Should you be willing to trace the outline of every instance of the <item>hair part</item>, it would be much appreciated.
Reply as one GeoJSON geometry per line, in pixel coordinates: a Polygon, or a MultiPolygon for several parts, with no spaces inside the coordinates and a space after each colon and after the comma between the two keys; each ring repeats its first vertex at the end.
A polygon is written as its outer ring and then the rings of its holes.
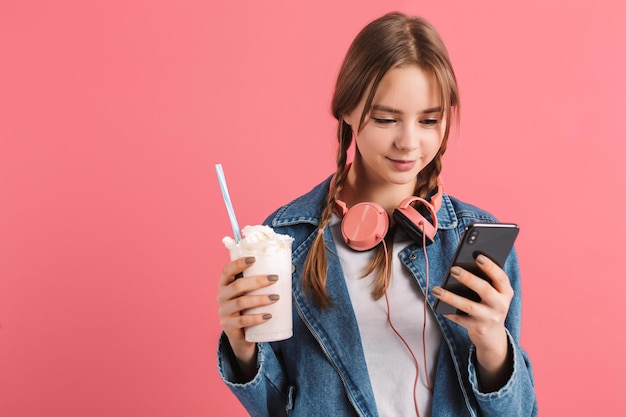
{"type": "MultiPolygon", "coordinates": [[[[355,109],[366,94],[365,105],[359,121],[358,131],[369,113],[380,82],[389,70],[405,65],[413,64],[432,74],[438,86],[445,125],[442,143],[434,159],[419,173],[414,195],[424,197],[437,186],[437,180],[442,168],[442,158],[446,149],[452,120],[458,121],[460,105],[456,79],[446,47],[434,27],[425,18],[408,16],[398,12],[391,12],[369,23],[356,36],[348,50],[338,75],[331,106],[332,114],[338,120],[337,135],[338,143],[336,172],[325,204],[320,215],[319,229],[327,228],[335,205],[346,179],[348,152],[353,140],[352,127],[345,122],[343,117],[355,109]]],[[[303,287],[306,292],[310,292],[317,304],[323,308],[332,303],[326,290],[327,270],[327,250],[322,233],[318,233],[304,264],[303,287]]],[[[391,268],[385,268],[385,256],[390,257],[393,232],[386,237],[388,254],[381,244],[365,275],[377,270],[372,293],[375,300],[383,296],[389,282],[391,268]]]]}

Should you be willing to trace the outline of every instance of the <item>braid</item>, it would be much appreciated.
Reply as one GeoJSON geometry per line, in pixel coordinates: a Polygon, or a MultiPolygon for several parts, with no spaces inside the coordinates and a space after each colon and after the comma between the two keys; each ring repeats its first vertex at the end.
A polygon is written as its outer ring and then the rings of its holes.
{"type": "Polygon", "coordinates": [[[414,195],[424,198],[433,190],[437,187],[437,180],[442,170],[442,158],[444,151],[442,147],[435,157],[419,174],[415,190],[414,195]]]}
{"type": "Polygon", "coordinates": [[[363,276],[364,277],[368,276],[372,272],[376,271],[376,275],[374,281],[372,291],[372,298],[376,300],[380,299],[384,294],[390,282],[391,276],[391,268],[393,256],[393,242],[396,228],[393,225],[388,231],[384,238],[387,251],[384,245],[380,244],[376,250],[374,257],[368,266],[363,276]],[[384,267],[388,264],[388,268],[384,267]],[[387,260],[384,259],[386,255],[387,260]]]}
{"type": "MultiPolygon", "coordinates": [[[[323,233],[317,233],[309,253],[305,261],[303,277],[303,288],[305,292],[310,291],[316,303],[322,308],[330,306],[330,300],[328,296],[326,288],[327,274],[327,259],[323,233]]],[[[325,206],[322,210],[318,228],[321,230],[326,228],[330,221],[337,197],[342,189],[346,178],[347,152],[352,140],[352,132],[350,126],[341,120],[338,127],[339,148],[337,158],[337,170],[332,181],[325,206]]]]}

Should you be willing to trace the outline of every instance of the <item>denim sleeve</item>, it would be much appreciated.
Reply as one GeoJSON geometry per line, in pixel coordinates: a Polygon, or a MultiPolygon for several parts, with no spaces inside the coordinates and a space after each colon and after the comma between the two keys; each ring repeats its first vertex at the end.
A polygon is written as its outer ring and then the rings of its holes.
{"type": "Polygon", "coordinates": [[[478,383],[475,364],[475,348],[472,344],[468,365],[469,377],[474,393],[483,416],[488,417],[515,416],[523,417],[532,416],[537,416],[538,411],[531,363],[529,357],[519,344],[521,325],[521,281],[519,263],[514,249],[505,264],[504,269],[508,276],[514,291],[514,296],[511,303],[505,324],[510,348],[513,353],[513,371],[511,377],[503,387],[497,391],[488,393],[481,392],[478,383]]]}
{"type": "Polygon", "coordinates": [[[222,334],[219,342],[217,356],[218,368],[221,378],[238,399],[252,417],[287,416],[291,406],[293,394],[293,388],[288,385],[280,364],[271,346],[267,343],[258,343],[257,371],[255,376],[249,381],[243,382],[237,381],[236,368],[236,361],[226,335],[222,334]]]}
{"type": "Polygon", "coordinates": [[[533,380],[532,370],[528,356],[520,347],[515,344],[508,330],[509,346],[513,352],[513,373],[505,385],[497,391],[488,393],[481,392],[478,382],[475,363],[475,349],[473,345],[470,351],[470,355],[468,369],[470,382],[479,407],[483,416],[488,417],[515,416],[523,417],[537,416],[538,412],[533,380]]]}

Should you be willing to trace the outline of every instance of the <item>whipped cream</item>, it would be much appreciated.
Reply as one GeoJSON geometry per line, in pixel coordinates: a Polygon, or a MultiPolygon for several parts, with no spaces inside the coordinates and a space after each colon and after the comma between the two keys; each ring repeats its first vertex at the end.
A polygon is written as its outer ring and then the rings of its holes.
{"type": "Polygon", "coordinates": [[[242,238],[240,242],[236,242],[232,237],[227,236],[222,239],[223,244],[230,250],[237,247],[245,247],[248,249],[252,249],[260,253],[279,251],[288,248],[290,249],[293,239],[291,236],[277,233],[270,227],[265,225],[247,225],[242,230],[242,238]]]}

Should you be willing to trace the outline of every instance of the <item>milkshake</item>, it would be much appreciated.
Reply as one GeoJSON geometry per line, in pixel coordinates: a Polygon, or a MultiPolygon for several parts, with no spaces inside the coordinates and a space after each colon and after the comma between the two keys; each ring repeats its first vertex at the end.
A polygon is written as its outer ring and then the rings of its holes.
{"type": "Polygon", "coordinates": [[[273,304],[250,309],[243,312],[251,314],[270,313],[272,318],[261,324],[245,328],[245,339],[250,342],[267,342],[288,339],[293,335],[292,310],[292,264],[291,253],[292,237],[275,233],[270,227],[262,225],[244,227],[242,231],[243,238],[237,243],[232,237],[225,237],[222,241],[230,253],[231,261],[243,257],[253,256],[256,260],[252,266],[243,272],[244,276],[276,274],[279,278],[275,284],[250,292],[251,295],[266,294],[278,294],[281,298],[273,304]]]}

